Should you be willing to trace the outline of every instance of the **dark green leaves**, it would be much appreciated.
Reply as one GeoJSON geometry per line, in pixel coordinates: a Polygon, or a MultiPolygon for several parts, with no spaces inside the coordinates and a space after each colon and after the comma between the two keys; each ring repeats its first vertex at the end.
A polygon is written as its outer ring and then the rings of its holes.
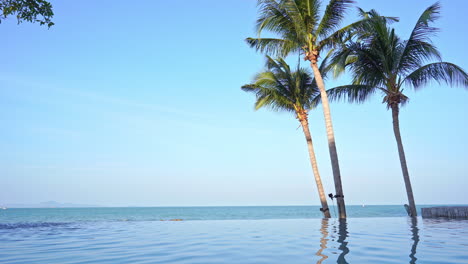
{"type": "Polygon", "coordinates": [[[345,100],[352,103],[362,103],[369,99],[370,96],[374,94],[376,90],[373,86],[363,85],[343,85],[345,86],[340,86],[327,90],[328,99],[336,101],[341,100],[345,100]]]}
{"type": "Polygon", "coordinates": [[[292,72],[289,66],[282,58],[275,60],[267,56],[266,66],[266,70],[259,73],[255,76],[253,83],[242,86],[242,90],[254,93],[256,97],[255,109],[266,107],[276,111],[282,111],[295,112],[299,110],[307,110],[312,108],[312,98],[316,97],[319,93],[310,74],[307,70],[300,68],[292,72]]]}
{"type": "Polygon", "coordinates": [[[286,56],[288,53],[298,51],[301,49],[297,44],[292,41],[286,39],[264,38],[247,38],[246,41],[250,47],[254,48],[259,51],[263,53],[270,54],[274,56],[286,56]]]}
{"type": "Polygon", "coordinates": [[[326,8],[323,17],[319,15],[321,1],[315,0],[258,0],[259,12],[259,17],[257,21],[257,38],[249,38],[246,40],[250,46],[259,51],[272,55],[286,56],[292,52],[302,51],[306,53],[314,50],[318,51],[327,44],[327,46],[339,42],[339,37],[343,36],[348,29],[341,29],[340,34],[332,35],[338,28],[345,15],[345,11],[355,2],[352,0],[331,0],[326,8]],[[274,34],[275,38],[262,38],[261,34],[264,30],[274,34]],[[335,36],[332,40],[326,41],[331,35],[335,36]],[[319,44],[324,42],[324,46],[319,44]]]}
{"type": "Polygon", "coordinates": [[[440,7],[439,3],[435,3],[426,9],[419,18],[408,40],[404,42],[404,48],[402,52],[398,67],[402,70],[408,70],[406,69],[414,70],[421,66],[424,60],[434,58],[441,61],[441,56],[438,50],[432,43],[430,37],[434,35],[439,29],[429,24],[439,18],[440,11],[440,7]]]}
{"type": "Polygon", "coordinates": [[[17,17],[18,24],[24,21],[30,22],[34,23],[37,22],[41,25],[47,25],[49,28],[55,24],[51,20],[54,14],[52,9],[52,5],[48,2],[43,0],[0,0],[0,22],[8,16],[13,15],[17,17]]]}
{"type": "Polygon", "coordinates": [[[338,29],[338,27],[344,18],[347,11],[351,5],[355,3],[353,0],[331,0],[327,6],[321,21],[317,28],[316,35],[321,36],[325,38],[338,29]]]}
{"type": "Polygon", "coordinates": [[[438,62],[429,64],[422,67],[409,74],[404,80],[407,84],[412,86],[416,89],[421,87],[427,84],[432,81],[440,82],[444,82],[449,85],[457,86],[461,86],[468,87],[468,74],[465,72],[458,66],[454,64],[446,62],[438,62]]]}
{"type": "Polygon", "coordinates": [[[361,11],[361,16],[370,19],[363,26],[361,31],[356,32],[360,35],[336,52],[332,62],[336,75],[342,72],[345,67],[351,70],[353,78],[352,85],[344,86],[329,90],[329,98],[334,99],[346,98],[352,102],[362,102],[367,99],[369,95],[378,90],[385,93],[384,103],[390,104],[402,104],[408,101],[407,97],[402,94],[404,84],[416,89],[422,87],[432,81],[443,82],[449,85],[455,85],[468,87],[468,74],[455,64],[444,62],[431,62],[435,59],[441,61],[441,56],[438,50],[432,43],[431,38],[438,29],[429,25],[439,17],[440,5],[437,3],[427,8],[419,18],[408,40],[401,40],[393,28],[389,27],[390,19],[383,19],[376,11],[365,12],[361,11]]]}

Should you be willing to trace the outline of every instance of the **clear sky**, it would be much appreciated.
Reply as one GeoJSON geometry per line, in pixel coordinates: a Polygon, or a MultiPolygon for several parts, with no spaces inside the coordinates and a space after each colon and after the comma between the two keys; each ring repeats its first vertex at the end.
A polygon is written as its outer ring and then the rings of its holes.
{"type": "MultiPolygon", "coordinates": [[[[37,24],[17,24],[13,17],[1,24],[0,101],[0,204],[17,203],[35,203],[52,200],[63,202],[119,206],[269,205],[315,205],[319,203],[302,132],[296,119],[290,114],[253,110],[254,97],[239,90],[263,67],[264,58],[244,43],[246,37],[255,36],[256,0],[146,1],[60,1],[54,0],[55,24],[50,30],[37,24]]],[[[468,90],[435,84],[416,92],[405,90],[411,101],[401,112],[401,130],[417,204],[452,203],[468,203],[468,138],[468,90]]],[[[392,127],[391,114],[377,95],[365,105],[331,104],[345,196],[348,204],[406,204],[406,196],[392,127]]],[[[468,70],[466,1],[443,0],[442,18],[435,23],[442,30],[434,40],[445,59],[468,70]]],[[[395,26],[399,35],[406,38],[423,10],[435,1],[381,1],[359,0],[357,5],[367,10],[373,8],[385,15],[401,17],[395,26]]],[[[310,114],[311,130],[326,193],[334,191],[321,107],[310,114]]],[[[348,76],[326,82],[327,87],[347,83],[348,76]]],[[[357,19],[354,8],[348,21],[357,19]]]]}

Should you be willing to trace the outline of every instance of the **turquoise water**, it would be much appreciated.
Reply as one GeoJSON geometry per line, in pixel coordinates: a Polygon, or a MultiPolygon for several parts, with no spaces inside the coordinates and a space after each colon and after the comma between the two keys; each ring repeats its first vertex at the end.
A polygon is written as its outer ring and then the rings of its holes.
{"type": "Polygon", "coordinates": [[[349,218],[345,221],[335,219],[323,220],[315,211],[316,207],[198,207],[176,208],[78,208],[56,209],[14,209],[0,210],[0,263],[283,263],[468,263],[468,220],[422,219],[413,220],[405,216],[404,210],[398,206],[348,207],[349,218]],[[185,219],[179,222],[161,221],[177,218],[185,219]]]}
{"type": "MultiPolygon", "coordinates": [[[[33,209],[13,208],[6,210],[0,210],[0,223],[31,222],[65,222],[88,221],[151,221],[175,219],[192,220],[245,220],[268,219],[288,219],[321,218],[322,214],[319,210],[320,206],[238,206],[234,207],[133,207],[111,208],[100,207],[92,208],[37,208],[33,209]]],[[[407,215],[403,206],[390,205],[382,206],[347,206],[347,212],[349,217],[402,217],[407,215]]],[[[336,209],[332,206],[330,209],[332,216],[336,216],[336,209]]]]}

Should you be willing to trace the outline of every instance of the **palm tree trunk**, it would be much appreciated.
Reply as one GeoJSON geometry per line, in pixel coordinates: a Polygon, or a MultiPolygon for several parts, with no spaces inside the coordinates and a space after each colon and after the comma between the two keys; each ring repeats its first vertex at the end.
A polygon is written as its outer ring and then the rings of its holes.
{"type": "MultiPolygon", "coordinates": [[[[320,175],[318,169],[316,158],[313,146],[312,138],[310,132],[307,117],[302,116],[300,119],[300,122],[302,126],[305,137],[307,142],[310,160],[312,167],[313,172],[317,187],[322,208],[321,210],[323,213],[325,218],[329,218],[331,217],[329,208],[327,202],[320,175]]],[[[298,116],[299,118],[299,113],[298,116]]]]}
{"type": "Polygon", "coordinates": [[[391,104],[393,123],[393,128],[398,148],[399,155],[402,171],[406,189],[410,211],[410,216],[415,217],[417,216],[417,212],[415,203],[411,184],[405,156],[403,145],[400,132],[399,123],[399,108],[398,104],[393,103],[395,104],[391,104]]]}
{"type": "Polygon", "coordinates": [[[333,128],[332,124],[328,98],[323,80],[317,64],[311,61],[311,66],[313,70],[315,79],[318,87],[320,91],[323,110],[326,127],[329,149],[335,186],[335,190],[339,214],[339,218],[346,218],[346,212],[343,191],[340,171],[338,158],[333,128]]]}

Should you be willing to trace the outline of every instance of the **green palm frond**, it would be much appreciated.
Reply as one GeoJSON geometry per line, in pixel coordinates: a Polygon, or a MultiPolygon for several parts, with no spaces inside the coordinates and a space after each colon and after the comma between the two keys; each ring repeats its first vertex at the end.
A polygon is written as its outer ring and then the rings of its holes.
{"type": "Polygon", "coordinates": [[[440,5],[437,3],[427,8],[419,18],[408,40],[401,40],[395,32],[388,24],[392,21],[380,16],[376,11],[365,12],[360,9],[361,17],[369,19],[367,23],[363,23],[362,30],[357,37],[345,46],[340,46],[330,63],[336,77],[347,68],[352,72],[352,86],[337,87],[329,90],[329,99],[334,100],[344,98],[351,102],[362,102],[367,99],[369,95],[379,90],[385,93],[383,102],[389,107],[393,105],[403,105],[408,102],[408,97],[402,93],[405,84],[417,89],[432,81],[443,82],[448,84],[468,87],[468,74],[461,68],[454,64],[446,62],[437,62],[424,65],[425,61],[432,59],[440,60],[440,54],[437,49],[432,43],[430,38],[438,29],[429,25],[439,17],[440,5]]]}
{"type": "Polygon", "coordinates": [[[241,87],[243,91],[254,93],[256,96],[255,110],[265,107],[275,111],[279,111],[296,112],[298,109],[307,110],[312,108],[311,99],[315,97],[319,92],[317,88],[314,84],[313,79],[309,71],[300,67],[295,71],[291,71],[290,66],[281,58],[276,59],[266,56],[266,70],[259,73],[254,77],[254,82],[241,87]]]}
{"type": "Polygon", "coordinates": [[[328,38],[329,35],[337,30],[340,24],[346,15],[346,11],[356,2],[352,0],[331,0],[325,9],[324,14],[321,21],[317,28],[316,32],[316,36],[320,36],[322,38],[328,38]]]}
{"type": "Polygon", "coordinates": [[[256,38],[248,38],[247,41],[251,47],[268,54],[284,56],[291,52],[294,52],[300,50],[302,40],[306,30],[299,14],[289,2],[284,0],[258,0],[259,12],[259,17],[256,25],[258,37],[256,38]],[[269,38],[261,38],[261,32],[265,30],[271,32],[280,37],[275,39],[269,38]]]}
{"type": "Polygon", "coordinates": [[[449,85],[457,86],[461,86],[468,87],[468,75],[463,69],[456,65],[451,63],[445,62],[436,62],[438,63],[433,63],[423,66],[409,74],[406,78],[401,81],[417,89],[427,84],[432,81],[440,82],[444,82],[449,85]]]}
{"type": "Polygon", "coordinates": [[[376,91],[375,87],[366,85],[343,85],[345,86],[340,86],[327,90],[327,94],[330,101],[338,101],[342,100],[347,101],[353,103],[362,103],[369,99],[369,97],[373,95],[376,91]]]}
{"type": "Polygon", "coordinates": [[[353,84],[363,84],[372,86],[376,87],[383,86],[385,82],[388,78],[389,74],[385,66],[387,64],[385,58],[383,61],[380,53],[373,50],[369,50],[367,46],[359,43],[355,43],[354,45],[350,46],[351,54],[355,56],[354,63],[349,63],[353,59],[349,57],[346,57],[345,64],[348,63],[349,67],[353,73],[353,84]]]}
{"type": "Polygon", "coordinates": [[[345,47],[346,48],[339,49],[336,51],[332,51],[334,52],[328,64],[328,65],[327,69],[333,73],[333,78],[337,78],[345,72],[346,67],[349,63],[346,62],[351,61],[352,56],[353,57],[357,57],[354,55],[352,55],[352,49],[345,47]]]}
{"type": "Polygon", "coordinates": [[[247,43],[258,51],[275,56],[279,55],[284,57],[294,52],[310,52],[313,50],[318,50],[326,45],[328,47],[333,43],[338,43],[351,27],[342,28],[339,33],[334,34],[340,23],[344,19],[345,13],[354,2],[354,0],[330,0],[321,19],[319,15],[321,1],[317,0],[258,0],[259,11],[259,15],[256,26],[258,35],[257,38],[246,38],[247,43]],[[262,38],[261,34],[264,30],[274,34],[276,38],[262,38]],[[330,35],[334,36],[321,44],[324,46],[319,45],[321,40],[327,39],[330,35]]]}
{"type": "Polygon", "coordinates": [[[390,23],[399,21],[399,18],[395,17],[383,16],[378,13],[374,10],[368,12],[364,12],[361,8],[361,19],[334,31],[327,36],[323,36],[323,37],[318,44],[319,49],[334,48],[338,45],[344,45],[348,42],[357,37],[363,38],[363,36],[369,37],[373,34],[369,34],[373,28],[373,23],[390,23]]]}
{"type": "Polygon", "coordinates": [[[438,50],[432,43],[430,37],[440,30],[429,25],[440,17],[440,4],[437,2],[426,9],[419,18],[414,27],[408,40],[403,43],[404,47],[401,53],[398,69],[399,69],[406,73],[418,68],[422,65],[424,61],[434,58],[440,61],[441,60],[441,56],[438,50]]]}
{"type": "Polygon", "coordinates": [[[287,37],[292,34],[294,36],[299,40],[304,36],[306,36],[312,29],[311,24],[307,23],[307,14],[305,14],[301,8],[301,1],[293,0],[282,0],[282,6],[284,11],[291,19],[291,25],[293,29],[288,32],[282,31],[283,37],[287,37]]]}
{"type": "Polygon", "coordinates": [[[281,4],[275,0],[259,0],[258,3],[260,16],[257,20],[256,26],[258,36],[263,30],[267,30],[273,32],[281,32],[285,26],[290,26],[292,21],[282,9],[281,4]]]}
{"type": "Polygon", "coordinates": [[[321,0],[295,0],[296,4],[300,9],[301,10],[303,10],[305,23],[307,24],[311,31],[314,29],[319,22],[320,18],[319,13],[321,4],[321,0]]]}
{"type": "Polygon", "coordinates": [[[296,44],[295,42],[287,40],[282,39],[268,38],[247,38],[246,41],[250,47],[254,48],[258,51],[275,56],[281,56],[283,57],[290,53],[300,51],[301,47],[296,44]]]}
{"type": "Polygon", "coordinates": [[[362,8],[358,7],[357,9],[358,11],[358,15],[363,19],[384,19],[386,23],[391,24],[395,22],[399,22],[399,18],[398,17],[384,16],[380,15],[375,9],[370,9],[372,10],[365,12],[362,8]]]}
{"type": "Polygon", "coordinates": [[[369,12],[362,12],[362,19],[339,29],[340,24],[344,18],[346,11],[356,2],[353,0],[329,0],[322,17],[319,16],[321,1],[317,0],[258,0],[259,16],[257,20],[256,27],[258,35],[256,38],[247,38],[246,41],[250,47],[254,48],[258,51],[274,56],[278,56],[285,57],[292,53],[306,54],[308,60],[316,60],[321,53],[340,46],[353,38],[360,32],[370,32],[368,24],[372,21],[377,20],[384,21],[381,23],[396,21],[398,18],[381,16],[373,10],[369,12]],[[273,34],[274,37],[262,38],[261,34],[264,30],[273,34]],[[317,54],[312,57],[311,54],[317,54]]]}
{"type": "Polygon", "coordinates": [[[336,52],[332,62],[335,77],[343,73],[346,66],[353,72],[353,84],[363,84],[377,87],[384,86],[386,80],[391,79],[395,72],[396,58],[395,54],[399,51],[400,40],[393,30],[387,27],[388,21],[394,21],[395,18],[383,16],[372,10],[361,15],[365,18],[360,21],[360,25],[355,28],[357,36],[354,41],[349,42],[345,47],[342,47],[336,52]]]}

